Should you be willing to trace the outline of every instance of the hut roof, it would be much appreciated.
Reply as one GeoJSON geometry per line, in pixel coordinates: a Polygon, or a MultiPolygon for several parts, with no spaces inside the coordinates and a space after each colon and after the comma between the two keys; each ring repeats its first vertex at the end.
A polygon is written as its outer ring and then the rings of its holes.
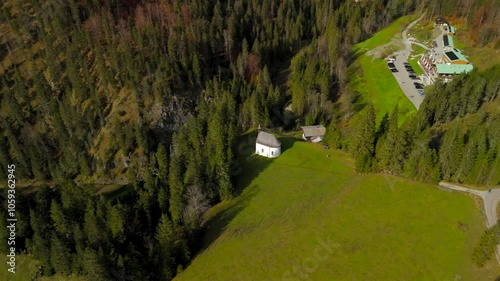
{"type": "Polygon", "coordinates": [[[279,147],[281,146],[281,142],[272,134],[266,132],[260,131],[258,134],[256,142],[263,145],[270,147],[279,147]]]}

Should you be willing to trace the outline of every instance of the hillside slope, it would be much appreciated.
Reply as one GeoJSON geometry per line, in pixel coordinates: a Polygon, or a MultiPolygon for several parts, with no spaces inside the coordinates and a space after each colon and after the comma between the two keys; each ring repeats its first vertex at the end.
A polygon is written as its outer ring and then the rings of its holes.
{"type": "Polygon", "coordinates": [[[364,280],[369,276],[370,280],[482,280],[492,280],[500,274],[500,268],[493,262],[481,270],[472,265],[470,255],[484,227],[479,209],[472,199],[464,195],[439,190],[433,185],[421,184],[395,177],[374,174],[358,175],[353,172],[353,161],[342,152],[323,149],[317,145],[289,139],[282,139],[287,148],[280,157],[272,161],[250,156],[243,169],[240,178],[245,182],[250,182],[243,194],[231,203],[215,207],[215,216],[205,237],[206,248],[176,280],[333,280],[364,280]],[[256,170],[260,171],[251,182],[248,178],[256,170]]]}

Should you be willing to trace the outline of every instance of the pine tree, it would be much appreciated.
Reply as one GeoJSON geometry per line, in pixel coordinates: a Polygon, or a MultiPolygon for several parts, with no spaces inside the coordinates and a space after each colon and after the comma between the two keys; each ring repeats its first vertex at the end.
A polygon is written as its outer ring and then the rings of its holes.
{"type": "Polygon", "coordinates": [[[126,214],[123,205],[120,203],[113,205],[112,207],[109,214],[109,218],[107,221],[108,224],[113,238],[114,239],[120,243],[122,243],[125,239],[124,228],[125,230],[125,220],[126,214]]]}
{"type": "Polygon", "coordinates": [[[54,227],[58,233],[64,237],[68,238],[70,237],[72,233],[71,234],[72,228],[71,230],[72,224],[67,219],[65,214],[64,211],[61,206],[57,201],[53,200],[51,204],[50,214],[53,222],[54,227]]]}
{"type": "Polygon", "coordinates": [[[86,248],[82,254],[82,265],[87,278],[90,280],[103,281],[109,279],[109,270],[103,258],[100,253],[90,248],[86,248]]]}
{"type": "Polygon", "coordinates": [[[157,263],[159,270],[160,275],[160,279],[165,280],[171,280],[175,274],[175,257],[176,253],[175,246],[175,242],[174,227],[171,220],[164,213],[160,219],[155,237],[158,246],[157,251],[157,263]]]}
{"type": "Polygon", "coordinates": [[[440,176],[440,172],[437,153],[435,149],[430,148],[430,144],[432,137],[430,130],[426,130],[421,134],[408,158],[404,166],[404,175],[410,178],[426,182],[430,182],[435,183],[439,181],[440,176]]]}
{"type": "Polygon", "coordinates": [[[356,133],[350,145],[351,154],[352,153],[356,160],[355,166],[357,172],[368,172],[372,171],[376,169],[376,162],[374,156],[373,157],[375,146],[374,148],[375,138],[375,112],[373,106],[369,105],[367,109],[360,114],[356,127],[355,131],[356,133]]]}
{"type": "Polygon", "coordinates": [[[50,241],[53,230],[50,214],[51,202],[55,194],[46,186],[42,186],[37,190],[35,201],[36,207],[30,210],[30,223],[34,233],[31,242],[30,252],[40,261],[44,275],[52,276],[53,270],[51,260],[50,241]]]}
{"type": "Polygon", "coordinates": [[[359,118],[354,122],[356,122],[353,130],[355,134],[350,145],[350,150],[352,154],[355,158],[362,155],[372,155],[374,152],[375,130],[375,114],[373,106],[369,105],[367,109],[360,113],[359,118]]]}
{"type": "Polygon", "coordinates": [[[54,234],[53,233],[50,244],[51,264],[53,265],[55,272],[65,275],[72,273],[72,266],[71,253],[69,248],[67,244],[65,243],[54,234]]]}
{"type": "Polygon", "coordinates": [[[200,63],[197,55],[194,51],[192,54],[192,67],[194,75],[194,80],[195,78],[196,85],[201,85],[202,76],[202,72],[200,67],[200,63]]]}
{"type": "Polygon", "coordinates": [[[493,152],[494,153],[491,153],[495,155],[494,160],[491,161],[491,164],[489,172],[487,177],[486,184],[491,185],[499,185],[500,183],[500,173],[497,171],[500,171],[500,144],[498,144],[496,148],[492,148],[493,152]]]}
{"type": "Polygon", "coordinates": [[[168,199],[169,194],[168,187],[168,162],[167,149],[164,144],[160,144],[157,150],[158,172],[158,184],[157,182],[158,188],[158,201],[161,212],[166,212],[168,209],[168,199]]]}
{"type": "Polygon", "coordinates": [[[439,151],[439,161],[441,164],[441,170],[443,175],[443,179],[450,180],[457,170],[460,163],[460,159],[462,158],[463,144],[463,138],[461,132],[461,123],[456,123],[453,127],[448,130],[444,135],[442,144],[439,151]]]}
{"type": "MultiPolygon", "coordinates": [[[[183,175],[183,165],[181,157],[175,151],[171,158],[169,177],[170,196],[169,199],[169,210],[172,217],[173,222],[176,224],[180,222],[183,209],[183,196],[184,192],[183,175]]],[[[179,146],[181,144],[175,144],[179,146]]],[[[180,149],[177,146],[176,149],[180,149]]]]}
{"type": "Polygon", "coordinates": [[[454,181],[460,182],[464,182],[469,174],[471,173],[473,168],[476,163],[479,153],[479,147],[483,147],[481,150],[485,151],[486,141],[486,133],[483,131],[477,129],[469,133],[468,142],[464,147],[461,162],[453,178],[454,181]],[[483,142],[483,144],[480,143],[483,142]]]}
{"type": "Polygon", "coordinates": [[[378,141],[380,137],[386,134],[387,134],[389,126],[389,113],[386,113],[382,118],[382,119],[380,122],[378,129],[376,133],[376,137],[377,141],[378,141]]]}
{"type": "Polygon", "coordinates": [[[336,125],[334,120],[332,120],[328,126],[326,130],[325,137],[324,135],[323,142],[324,144],[332,147],[337,149],[341,148],[342,135],[341,132],[336,125]]]}
{"type": "Polygon", "coordinates": [[[218,177],[219,189],[220,196],[222,200],[227,200],[232,198],[234,194],[233,186],[231,180],[231,176],[229,170],[229,163],[224,163],[218,167],[217,176],[218,177]]]}
{"type": "Polygon", "coordinates": [[[384,137],[380,139],[380,148],[377,152],[378,167],[384,171],[391,171],[394,166],[394,157],[396,156],[394,152],[394,148],[398,139],[398,109],[397,106],[391,114],[390,117],[386,122],[383,118],[380,126],[379,133],[380,134],[384,135],[384,137]]]}
{"type": "Polygon", "coordinates": [[[272,85],[269,71],[266,65],[263,70],[259,73],[258,79],[257,90],[260,94],[266,95],[268,93],[269,87],[273,86],[272,85]]]}
{"type": "Polygon", "coordinates": [[[89,200],[89,203],[87,203],[87,208],[84,217],[84,225],[83,225],[86,238],[89,244],[94,247],[98,247],[101,243],[102,239],[104,238],[102,234],[103,228],[101,228],[95,209],[95,204],[89,200]]]}

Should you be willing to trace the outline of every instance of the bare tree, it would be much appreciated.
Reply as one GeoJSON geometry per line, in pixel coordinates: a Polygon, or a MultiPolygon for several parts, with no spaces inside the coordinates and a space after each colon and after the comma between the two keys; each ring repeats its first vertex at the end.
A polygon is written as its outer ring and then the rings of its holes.
{"type": "Polygon", "coordinates": [[[186,201],[186,205],[183,216],[184,220],[187,224],[192,224],[196,227],[200,226],[202,222],[204,212],[210,207],[210,203],[206,194],[203,189],[196,185],[192,185],[187,188],[185,195],[186,201]]]}

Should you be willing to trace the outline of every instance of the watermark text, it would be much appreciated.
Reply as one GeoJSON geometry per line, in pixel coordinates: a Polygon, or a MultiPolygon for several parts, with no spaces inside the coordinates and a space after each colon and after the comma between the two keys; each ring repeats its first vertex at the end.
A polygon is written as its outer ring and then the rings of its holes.
{"type": "Polygon", "coordinates": [[[10,164],[12,165],[8,165],[7,176],[8,174],[7,195],[7,227],[9,231],[9,234],[7,239],[7,243],[9,246],[7,258],[8,258],[7,264],[9,264],[8,271],[15,274],[16,258],[16,249],[15,245],[16,239],[16,221],[17,223],[15,207],[16,209],[15,188],[16,190],[15,168],[15,164],[10,164]]]}

